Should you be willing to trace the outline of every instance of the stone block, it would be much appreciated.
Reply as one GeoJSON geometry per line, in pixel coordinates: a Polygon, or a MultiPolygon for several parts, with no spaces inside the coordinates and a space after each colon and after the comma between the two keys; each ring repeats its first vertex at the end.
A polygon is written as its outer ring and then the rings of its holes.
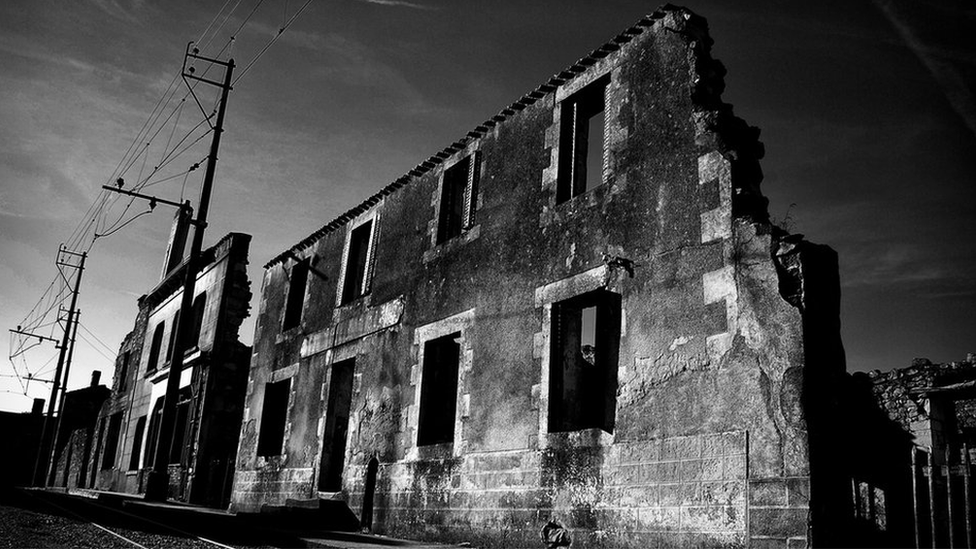
{"type": "Polygon", "coordinates": [[[676,461],[668,461],[664,462],[657,463],[658,473],[658,480],[664,482],[676,482],[680,480],[680,462],[676,461]]]}
{"type": "Polygon", "coordinates": [[[682,498],[681,484],[675,483],[670,484],[663,484],[658,486],[659,494],[659,499],[660,505],[667,506],[677,506],[681,504],[682,498]]]}
{"type": "Polygon", "coordinates": [[[702,469],[700,460],[689,460],[680,462],[680,479],[683,481],[698,481],[702,480],[702,469]]]}
{"type": "Polygon", "coordinates": [[[795,507],[799,506],[804,507],[809,505],[809,501],[810,487],[808,478],[792,478],[787,480],[788,502],[789,505],[795,507]]]}
{"type": "Polygon", "coordinates": [[[705,532],[724,532],[745,531],[744,513],[736,507],[730,506],[688,506],[682,507],[680,517],[682,530],[687,530],[705,532]]]}
{"type": "Polygon", "coordinates": [[[735,479],[745,479],[747,471],[745,454],[739,454],[741,455],[726,456],[723,460],[723,478],[728,480],[735,479]]]}
{"type": "Polygon", "coordinates": [[[647,507],[638,509],[638,521],[642,528],[647,531],[660,531],[677,530],[679,526],[679,507],[675,506],[671,507],[647,507]]]}
{"type": "Polygon", "coordinates": [[[735,432],[724,433],[722,436],[724,448],[724,455],[746,454],[746,431],[737,431],[735,432]]]}
{"type": "Polygon", "coordinates": [[[625,486],[632,485],[637,483],[640,469],[640,465],[626,465],[620,467],[618,471],[618,483],[625,486]]]}
{"type": "Polygon", "coordinates": [[[639,466],[639,471],[637,480],[639,484],[649,484],[657,482],[659,478],[659,463],[647,463],[639,466]]]}
{"type": "Polygon", "coordinates": [[[723,438],[721,434],[714,435],[706,435],[701,437],[702,453],[702,458],[711,458],[720,457],[724,454],[725,450],[723,442],[723,438]]]}
{"type": "Polygon", "coordinates": [[[754,480],[749,482],[749,503],[753,506],[786,506],[788,503],[786,482],[781,479],[768,479],[766,480],[754,480]]]}
{"type": "Polygon", "coordinates": [[[701,501],[707,504],[726,505],[743,505],[745,502],[745,495],[744,482],[738,481],[717,481],[715,482],[702,482],[702,488],[701,501]]]}
{"type": "Polygon", "coordinates": [[[809,514],[808,509],[771,508],[750,508],[750,527],[752,535],[775,537],[783,537],[785,546],[785,538],[805,536],[808,528],[809,514]]]}
{"type": "Polygon", "coordinates": [[[807,549],[808,545],[808,540],[804,537],[798,537],[794,538],[787,539],[787,549],[807,549]]]}
{"type": "Polygon", "coordinates": [[[750,538],[750,549],[787,549],[787,540],[784,538],[750,538]]]}
{"type": "Polygon", "coordinates": [[[708,459],[703,459],[701,463],[701,480],[707,481],[720,480],[724,478],[724,467],[723,460],[719,458],[712,458],[708,459]]]}
{"type": "Polygon", "coordinates": [[[649,485],[632,489],[628,492],[636,499],[638,506],[647,506],[647,507],[659,505],[659,498],[660,488],[656,485],[649,485]]]}
{"type": "Polygon", "coordinates": [[[701,503],[702,494],[701,483],[693,482],[680,484],[680,500],[682,505],[693,505],[701,503]]]}

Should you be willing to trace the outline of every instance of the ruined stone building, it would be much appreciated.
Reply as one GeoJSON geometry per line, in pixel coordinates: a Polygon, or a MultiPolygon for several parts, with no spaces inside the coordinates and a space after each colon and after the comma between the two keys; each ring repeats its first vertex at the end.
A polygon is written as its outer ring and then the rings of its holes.
{"type": "Polygon", "coordinates": [[[661,544],[791,547],[830,543],[851,511],[851,483],[830,443],[836,400],[832,386],[846,371],[838,329],[839,296],[835,253],[771,225],[762,193],[758,131],[736,117],[720,97],[725,69],[711,57],[706,22],[685,9],[666,6],[598,48],[355,207],[266,263],[231,508],[244,513],[318,500],[344,500],[365,527],[394,536],[472,542],[475,546],[540,547],[540,529],[551,520],[568,529],[574,546],[655,547],[661,544]]]}
{"type": "Polygon", "coordinates": [[[92,444],[99,411],[110,394],[110,390],[105,386],[99,384],[101,372],[96,370],[92,374],[90,386],[66,392],[64,396],[63,408],[56,422],[56,432],[54,442],[54,459],[48,479],[48,486],[72,487],[85,486],[92,455],[92,444]]]}
{"type": "Polygon", "coordinates": [[[851,390],[845,401],[851,403],[844,413],[852,419],[851,440],[840,441],[857,457],[852,475],[854,499],[853,503],[858,533],[885,546],[920,547],[972,546],[976,506],[970,487],[976,453],[976,357],[971,354],[963,361],[935,364],[926,359],[916,359],[911,366],[885,372],[857,373],[852,376],[851,390]]]}
{"type": "MultiPolygon", "coordinates": [[[[190,341],[183,367],[170,462],[170,498],[217,507],[227,506],[231,483],[251,349],[238,340],[239,327],[248,314],[251,293],[246,271],[250,235],[232,232],[203,252],[193,300],[190,341]]],[[[79,486],[119,492],[144,493],[148,472],[152,467],[170,362],[176,325],[180,322],[180,307],[186,263],[181,261],[186,237],[185,225],[176,222],[160,282],[138,301],[138,312],[133,330],[123,339],[117,359],[111,396],[100,411],[89,476],[79,486]]]]}

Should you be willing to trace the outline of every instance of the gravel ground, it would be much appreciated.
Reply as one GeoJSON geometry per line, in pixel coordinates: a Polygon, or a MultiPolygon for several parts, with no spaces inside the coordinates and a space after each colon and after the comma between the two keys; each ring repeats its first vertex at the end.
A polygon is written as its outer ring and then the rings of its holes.
{"type": "MultiPolygon", "coordinates": [[[[35,494],[14,491],[0,493],[0,548],[55,548],[132,549],[138,545],[153,549],[188,548],[213,549],[218,546],[199,539],[192,534],[182,533],[173,529],[100,504],[45,494],[35,494]]],[[[255,536],[254,543],[241,542],[240,532],[234,532],[232,546],[253,548],[273,546],[261,542],[260,536],[255,536]]],[[[218,541],[211,531],[209,539],[218,541]]]]}

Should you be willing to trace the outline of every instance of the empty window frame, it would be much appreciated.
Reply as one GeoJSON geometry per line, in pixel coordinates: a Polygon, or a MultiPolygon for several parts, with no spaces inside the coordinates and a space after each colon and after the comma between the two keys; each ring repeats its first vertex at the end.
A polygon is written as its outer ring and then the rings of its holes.
{"type": "Polygon", "coordinates": [[[476,199],[479,164],[479,156],[477,152],[463,159],[446,170],[443,177],[440,201],[436,242],[439,244],[458,236],[473,225],[474,209],[474,203],[476,199]]]}
{"type": "Polygon", "coordinates": [[[158,397],[153,407],[148,424],[148,430],[146,438],[144,457],[143,463],[145,467],[152,467],[155,463],[156,448],[159,442],[159,437],[160,425],[162,417],[162,411],[165,397],[158,397]]]}
{"type": "Polygon", "coordinates": [[[161,349],[165,323],[161,321],[156,327],[153,333],[150,348],[149,355],[146,368],[148,373],[156,371],[158,367],[159,357],[161,349]]]}
{"type": "Polygon", "coordinates": [[[140,454],[142,449],[143,439],[146,427],[146,416],[142,416],[137,419],[136,427],[134,436],[132,450],[130,456],[128,470],[136,470],[139,468],[140,460],[140,454]]]}
{"type": "Polygon", "coordinates": [[[176,410],[176,421],[173,432],[172,444],[170,445],[169,464],[180,464],[183,453],[188,445],[187,436],[187,422],[189,415],[191,399],[191,392],[188,386],[180,391],[179,399],[176,410]]]}
{"type": "Polygon", "coordinates": [[[191,326],[191,330],[188,336],[188,349],[196,348],[200,348],[200,337],[202,329],[203,318],[206,307],[207,296],[206,292],[203,292],[196,296],[193,302],[192,311],[193,322],[191,326]]]}
{"type": "Polygon", "coordinates": [[[114,466],[118,447],[119,438],[121,434],[121,429],[123,416],[122,412],[110,415],[108,430],[106,437],[104,456],[102,462],[102,470],[110,469],[114,466]]]}
{"type": "Polygon", "coordinates": [[[373,220],[370,220],[353,229],[350,234],[348,248],[344,264],[345,268],[341,293],[340,306],[349,303],[368,293],[371,267],[371,256],[376,254],[371,251],[373,238],[373,220]]]}
{"type": "Polygon", "coordinates": [[[287,417],[287,411],[289,400],[291,379],[266,384],[263,405],[257,448],[257,456],[277,456],[282,454],[282,448],[287,417]]]}
{"type": "Polygon", "coordinates": [[[125,390],[127,386],[127,381],[129,365],[131,358],[131,351],[125,351],[121,357],[120,366],[118,370],[117,391],[121,392],[125,390]]]}
{"type": "Polygon", "coordinates": [[[460,355],[460,331],[425,343],[422,375],[417,442],[418,446],[453,442],[458,388],[458,374],[460,355]]]}
{"type": "Polygon", "coordinates": [[[620,295],[604,290],[596,290],[552,305],[549,406],[548,425],[549,432],[562,432],[593,428],[599,428],[609,433],[613,432],[615,419],[618,359],[621,323],[620,295]]]}
{"type": "Polygon", "coordinates": [[[557,203],[561,203],[601,185],[604,181],[604,137],[606,124],[605,109],[606,88],[610,78],[604,77],[590,84],[562,102],[561,111],[559,146],[559,161],[557,183],[557,203]]]}
{"type": "Polygon", "coordinates": [[[301,320],[310,262],[308,257],[294,264],[290,271],[289,283],[285,306],[285,311],[282,323],[282,330],[287,330],[295,327],[299,325],[301,320]]]}
{"type": "Polygon", "coordinates": [[[180,311],[177,311],[173,319],[165,357],[165,361],[168,363],[172,359],[172,355],[175,347],[177,332],[179,328],[180,318],[180,311]]]}

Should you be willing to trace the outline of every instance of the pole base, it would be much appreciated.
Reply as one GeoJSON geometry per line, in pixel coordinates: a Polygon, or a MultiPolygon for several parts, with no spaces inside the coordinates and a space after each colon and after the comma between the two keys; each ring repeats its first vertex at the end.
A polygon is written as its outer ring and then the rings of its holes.
{"type": "Polygon", "coordinates": [[[146,485],[146,489],[144,499],[147,501],[153,501],[164,502],[168,499],[169,483],[169,474],[166,472],[161,472],[153,470],[148,473],[146,485]]]}

